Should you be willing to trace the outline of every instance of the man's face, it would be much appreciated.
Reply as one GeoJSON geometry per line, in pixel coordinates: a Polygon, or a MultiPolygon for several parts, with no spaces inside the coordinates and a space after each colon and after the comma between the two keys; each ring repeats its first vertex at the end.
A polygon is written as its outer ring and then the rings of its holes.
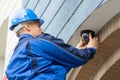
{"type": "Polygon", "coordinates": [[[35,21],[37,22],[35,22],[31,24],[30,25],[31,30],[30,33],[31,33],[33,37],[37,36],[43,33],[43,30],[39,27],[41,27],[39,23],[40,22],[35,21]]]}

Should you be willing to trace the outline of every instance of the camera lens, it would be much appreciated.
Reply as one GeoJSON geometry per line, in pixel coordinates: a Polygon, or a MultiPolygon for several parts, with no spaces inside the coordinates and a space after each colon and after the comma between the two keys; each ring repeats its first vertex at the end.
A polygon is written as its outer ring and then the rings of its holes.
{"type": "Polygon", "coordinates": [[[89,34],[88,33],[84,33],[83,35],[82,33],[82,38],[83,40],[88,42],[89,40],[89,34]]]}

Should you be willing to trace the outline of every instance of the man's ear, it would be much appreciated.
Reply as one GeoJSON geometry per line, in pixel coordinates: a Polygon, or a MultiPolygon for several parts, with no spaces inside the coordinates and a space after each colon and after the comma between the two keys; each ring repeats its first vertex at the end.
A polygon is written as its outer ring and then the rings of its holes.
{"type": "Polygon", "coordinates": [[[26,23],[24,26],[24,29],[28,31],[31,31],[31,26],[30,25],[26,23]]]}

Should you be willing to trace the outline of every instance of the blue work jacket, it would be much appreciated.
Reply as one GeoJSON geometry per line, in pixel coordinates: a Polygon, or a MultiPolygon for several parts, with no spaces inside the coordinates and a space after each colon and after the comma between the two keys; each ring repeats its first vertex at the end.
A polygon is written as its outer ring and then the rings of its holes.
{"type": "Polygon", "coordinates": [[[8,65],[6,70],[6,74],[8,78],[8,80],[64,80],[66,79],[66,75],[72,67],[73,68],[80,66],[84,64],[89,60],[92,59],[96,51],[97,50],[93,48],[79,49],[78,49],[72,46],[67,44],[61,39],[56,38],[46,33],[44,33],[35,37],[32,37],[32,36],[28,34],[24,34],[20,36],[18,45],[17,45],[11,58],[8,65]]]}

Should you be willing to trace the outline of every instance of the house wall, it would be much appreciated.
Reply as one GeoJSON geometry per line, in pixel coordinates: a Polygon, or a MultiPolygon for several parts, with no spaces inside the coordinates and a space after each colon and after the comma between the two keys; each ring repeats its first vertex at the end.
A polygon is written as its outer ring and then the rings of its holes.
{"type": "Polygon", "coordinates": [[[3,74],[4,70],[4,58],[0,58],[0,80],[2,80],[3,75],[4,73],[3,74]]]}
{"type": "Polygon", "coordinates": [[[120,75],[120,68],[119,70],[120,64],[120,41],[119,43],[120,39],[120,13],[119,13],[116,15],[101,28],[97,34],[99,37],[99,45],[96,55],[95,54],[94,59],[91,60],[85,65],[81,68],[82,67],[73,70],[71,75],[70,76],[69,80],[119,80],[120,78],[119,73],[120,75]],[[80,71],[75,71],[78,70],[80,71]]]}
{"type": "Polygon", "coordinates": [[[105,0],[96,0],[98,1],[90,0],[45,0],[47,1],[39,0],[23,0],[23,6],[21,7],[25,8],[29,8],[36,12],[37,14],[40,18],[41,18],[45,20],[45,22],[42,26],[42,29],[47,33],[51,34],[56,37],[61,38],[66,42],[70,41],[69,40],[80,25],[86,20],[88,16],[90,16],[91,13],[103,4],[103,2],[107,1],[108,0],[103,1],[105,0]]]}
{"type": "MultiPolygon", "coordinates": [[[[103,3],[107,1],[108,0],[96,0],[98,1],[90,0],[22,0],[22,7],[25,8],[29,8],[33,10],[39,17],[45,20],[45,22],[42,26],[41,28],[47,33],[51,34],[56,37],[61,38],[67,43],[71,38],[72,36],[80,26],[93,12],[95,10],[100,7],[103,3]]],[[[13,32],[9,31],[8,32],[7,41],[6,58],[5,67],[6,67],[9,61],[10,57],[11,56],[15,46],[18,41],[18,39],[13,32]]],[[[17,1],[16,6],[20,4],[20,2],[18,2],[17,1]]],[[[20,6],[16,8],[15,9],[13,12],[19,8],[20,8],[20,6]]]]}

